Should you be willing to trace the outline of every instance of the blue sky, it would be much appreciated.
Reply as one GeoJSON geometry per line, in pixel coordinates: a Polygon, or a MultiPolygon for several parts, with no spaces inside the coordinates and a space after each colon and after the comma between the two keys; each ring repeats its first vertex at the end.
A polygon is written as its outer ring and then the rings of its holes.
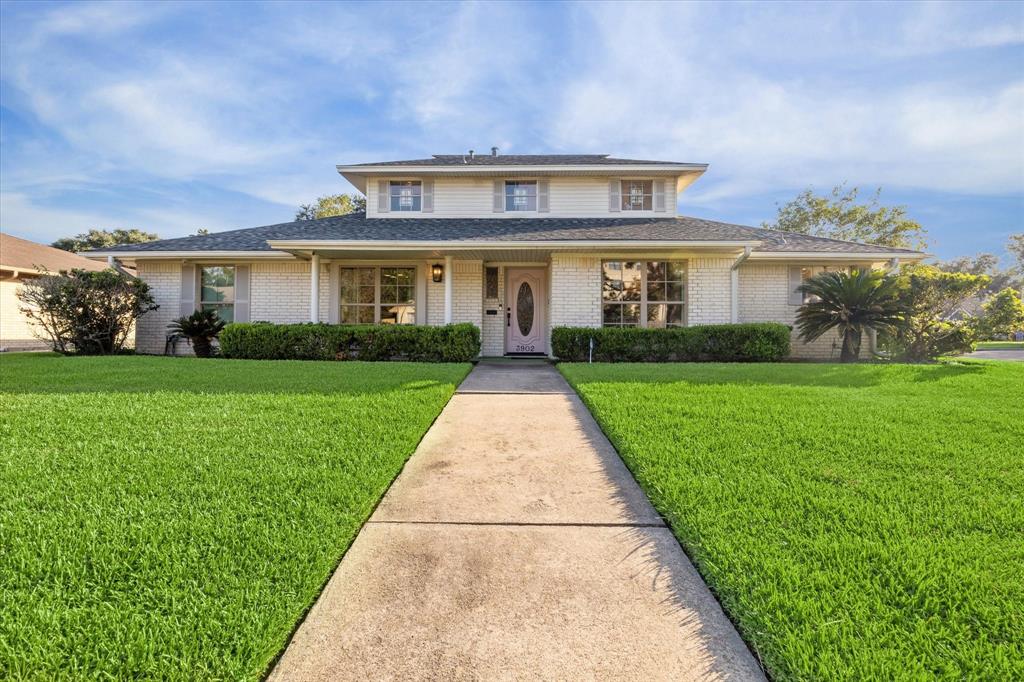
{"type": "Polygon", "coordinates": [[[945,258],[984,251],[1001,252],[1009,233],[1024,231],[1024,3],[690,4],[528,4],[79,3],[2,3],[0,16],[0,228],[43,242],[91,228],[138,227],[165,237],[290,221],[297,205],[326,193],[352,190],[333,165],[500,147],[506,153],[608,153],[618,156],[710,163],[708,174],[681,196],[680,209],[687,214],[755,225],[774,216],[776,206],[809,185],[824,191],[839,183],[883,189],[883,202],[904,204],[929,229],[933,253],[945,258]]]}

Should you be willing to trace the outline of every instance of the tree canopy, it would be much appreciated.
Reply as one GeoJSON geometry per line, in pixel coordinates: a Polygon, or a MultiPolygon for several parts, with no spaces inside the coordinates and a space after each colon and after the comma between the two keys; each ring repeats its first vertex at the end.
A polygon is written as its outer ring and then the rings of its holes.
{"type": "Polygon", "coordinates": [[[762,223],[762,227],[798,233],[856,242],[877,244],[891,247],[925,249],[926,230],[919,223],[906,216],[906,206],[881,206],[880,201],[881,188],[877,190],[868,203],[857,203],[859,191],[856,187],[846,189],[844,184],[833,188],[829,195],[816,195],[811,187],[806,189],[794,199],[779,207],[775,221],[762,223]]]}
{"type": "Polygon", "coordinates": [[[295,215],[295,221],[309,220],[349,214],[355,212],[365,211],[366,205],[365,197],[358,195],[337,194],[318,197],[315,203],[302,204],[295,215]]]}
{"type": "Polygon", "coordinates": [[[118,229],[110,230],[92,229],[87,232],[64,238],[59,239],[52,243],[52,247],[72,252],[76,252],[93,249],[101,249],[119,245],[141,243],[158,240],[159,236],[154,233],[150,233],[137,229],[118,229]]]}

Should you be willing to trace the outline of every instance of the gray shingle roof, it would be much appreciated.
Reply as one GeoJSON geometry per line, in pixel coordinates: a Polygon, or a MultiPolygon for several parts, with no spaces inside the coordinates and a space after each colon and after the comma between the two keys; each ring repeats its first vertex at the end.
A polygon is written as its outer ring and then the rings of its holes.
{"type": "Polygon", "coordinates": [[[548,165],[665,165],[691,166],[696,164],[675,162],[613,158],[606,154],[586,155],[503,155],[478,154],[471,158],[466,153],[456,155],[435,155],[427,159],[402,160],[371,163],[351,164],[351,167],[370,166],[432,166],[445,167],[471,165],[477,166],[548,165]]]}
{"type": "Polygon", "coordinates": [[[858,253],[918,253],[910,250],[848,242],[773,230],[736,225],[690,217],[652,218],[556,218],[530,219],[366,218],[362,212],[348,215],[244,229],[122,246],[110,250],[120,252],[213,251],[271,251],[266,240],[429,241],[441,245],[446,242],[535,242],[570,240],[605,241],[763,241],[756,251],[785,252],[858,253]]]}

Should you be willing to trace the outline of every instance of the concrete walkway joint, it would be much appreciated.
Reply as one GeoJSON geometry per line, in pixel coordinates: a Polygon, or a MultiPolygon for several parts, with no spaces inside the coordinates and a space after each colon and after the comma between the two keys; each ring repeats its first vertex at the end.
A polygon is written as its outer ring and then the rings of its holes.
{"type": "Polygon", "coordinates": [[[677,543],[577,396],[551,365],[480,365],[466,378],[358,536],[271,675],[272,680],[485,679],[764,680],[760,668],[677,543]]]}

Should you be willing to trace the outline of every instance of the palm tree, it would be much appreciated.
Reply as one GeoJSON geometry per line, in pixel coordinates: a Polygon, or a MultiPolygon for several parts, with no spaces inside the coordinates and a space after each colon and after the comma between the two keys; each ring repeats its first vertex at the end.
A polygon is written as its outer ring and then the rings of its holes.
{"type": "Polygon", "coordinates": [[[212,356],[212,340],[217,338],[227,323],[221,319],[214,310],[197,310],[189,316],[176,319],[167,328],[188,338],[192,344],[197,357],[207,358],[212,356]]]}
{"type": "Polygon", "coordinates": [[[905,312],[898,301],[898,286],[895,278],[886,276],[882,270],[853,270],[849,273],[841,271],[827,271],[811,277],[797,289],[804,294],[807,301],[798,311],[796,321],[801,339],[807,342],[814,341],[832,329],[837,328],[842,338],[841,362],[853,362],[859,357],[862,337],[865,331],[892,332],[902,324],[905,312]]]}

